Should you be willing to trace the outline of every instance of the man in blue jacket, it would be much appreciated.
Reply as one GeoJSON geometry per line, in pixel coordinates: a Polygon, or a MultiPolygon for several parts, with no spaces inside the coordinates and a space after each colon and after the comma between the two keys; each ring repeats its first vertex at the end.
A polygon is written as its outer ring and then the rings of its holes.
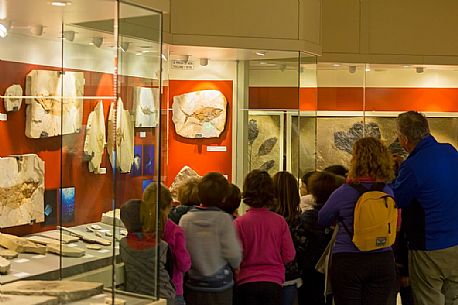
{"type": "Polygon", "coordinates": [[[409,156],[401,165],[398,176],[393,186],[397,206],[402,209],[402,220],[406,231],[409,250],[409,274],[416,305],[458,305],[458,152],[452,145],[439,143],[435,139],[430,133],[427,118],[414,110],[398,115],[397,125],[400,144],[409,152],[409,156]]]}

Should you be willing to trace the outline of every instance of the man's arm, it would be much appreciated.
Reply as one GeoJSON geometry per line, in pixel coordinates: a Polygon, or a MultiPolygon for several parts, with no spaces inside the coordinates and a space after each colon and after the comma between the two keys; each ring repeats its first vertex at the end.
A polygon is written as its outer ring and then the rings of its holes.
{"type": "Polygon", "coordinates": [[[399,169],[399,173],[392,187],[393,187],[394,195],[397,207],[402,208],[408,207],[411,203],[415,196],[415,192],[417,192],[417,180],[415,175],[411,169],[404,162],[399,169]]]}

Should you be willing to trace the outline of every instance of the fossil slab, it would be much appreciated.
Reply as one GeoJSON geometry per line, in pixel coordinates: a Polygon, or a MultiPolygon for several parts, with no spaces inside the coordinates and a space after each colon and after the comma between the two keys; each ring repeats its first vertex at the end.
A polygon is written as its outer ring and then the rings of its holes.
{"type": "Polygon", "coordinates": [[[70,228],[62,227],[62,230],[64,230],[80,238],[85,242],[89,243],[93,243],[100,244],[104,246],[108,246],[111,245],[111,241],[100,237],[94,236],[94,234],[90,233],[83,232],[79,230],[70,228]]]}
{"type": "Polygon", "coordinates": [[[9,227],[39,222],[44,222],[44,176],[45,170],[44,163],[36,154],[12,156],[0,159],[0,227],[9,227]]]}
{"type": "Polygon", "coordinates": [[[225,128],[226,120],[227,102],[225,97],[219,90],[203,90],[188,93],[174,97],[172,106],[173,114],[172,120],[173,120],[177,134],[186,138],[218,138],[225,128]]]}
{"type": "Polygon", "coordinates": [[[86,129],[86,135],[84,145],[84,153],[87,160],[89,160],[89,171],[99,175],[100,171],[100,167],[104,150],[106,143],[106,139],[105,120],[102,101],[100,101],[89,115],[87,124],[86,129]]]}
{"type": "Polygon", "coordinates": [[[25,133],[28,138],[43,138],[66,134],[78,133],[81,128],[83,113],[84,77],[83,72],[66,72],[42,70],[33,70],[27,75],[26,84],[26,94],[34,98],[25,100],[28,105],[26,112],[26,128],[25,133]]]}
{"type": "Polygon", "coordinates": [[[126,173],[130,172],[132,164],[134,160],[134,127],[131,115],[128,110],[125,110],[122,100],[118,98],[116,110],[115,107],[115,103],[110,104],[110,108],[108,124],[108,131],[107,148],[112,167],[120,169],[121,173],[126,173]]]}
{"type": "Polygon", "coordinates": [[[11,259],[19,257],[17,252],[12,250],[4,249],[5,250],[0,250],[0,256],[7,259],[11,259]]]}
{"type": "Polygon", "coordinates": [[[156,127],[159,123],[160,108],[159,107],[159,89],[157,88],[136,87],[134,90],[134,105],[135,123],[135,127],[156,127]]]}
{"type": "Polygon", "coordinates": [[[8,112],[13,111],[17,111],[20,109],[22,102],[23,88],[19,85],[12,85],[6,89],[4,96],[5,96],[4,101],[5,110],[8,112]]]}
{"type": "Polygon", "coordinates": [[[11,267],[11,265],[10,261],[5,258],[1,257],[0,258],[0,274],[7,274],[9,271],[11,267]]]}
{"type": "Polygon", "coordinates": [[[20,281],[2,285],[2,293],[9,294],[25,295],[44,296],[50,296],[58,298],[59,304],[88,298],[94,295],[101,294],[103,291],[103,284],[99,283],[72,281],[20,281]]]}
{"type": "Polygon", "coordinates": [[[124,228],[124,224],[122,222],[120,218],[120,209],[116,209],[113,211],[114,210],[110,210],[102,214],[101,222],[105,224],[112,225],[113,225],[113,221],[115,222],[115,226],[124,228]]]}
{"type": "Polygon", "coordinates": [[[282,136],[283,132],[282,119],[281,115],[265,115],[249,114],[248,126],[247,130],[248,136],[248,162],[249,170],[258,169],[265,171],[272,175],[280,169],[281,163],[281,145],[283,140],[282,136]]]}
{"type": "Polygon", "coordinates": [[[66,257],[71,257],[76,258],[83,257],[85,254],[85,249],[77,247],[70,247],[66,245],[62,244],[63,245],[57,244],[47,244],[46,247],[48,252],[52,253],[66,257]]]}
{"type": "Polygon", "coordinates": [[[0,297],[0,304],[5,305],[19,305],[17,304],[24,305],[57,305],[60,303],[59,302],[58,298],[49,296],[37,296],[15,295],[8,295],[2,294],[0,297]]]}
{"type": "Polygon", "coordinates": [[[178,196],[178,189],[188,182],[187,181],[193,178],[201,178],[201,177],[198,173],[188,166],[184,166],[179,172],[176,176],[169,189],[174,199],[177,200],[178,196]]]}
{"type": "Polygon", "coordinates": [[[94,244],[89,244],[85,247],[88,249],[93,250],[101,250],[102,247],[100,245],[94,244]]]}
{"type": "Polygon", "coordinates": [[[75,247],[70,247],[64,244],[60,245],[58,240],[48,238],[40,236],[30,236],[26,239],[38,244],[45,245],[47,252],[53,253],[59,255],[66,257],[81,257],[85,255],[85,250],[81,248],[75,247]]]}
{"type": "Polygon", "coordinates": [[[66,244],[69,243],[76,242],[80,240],[80,238],[76,236],[72,236],[67,234],[64,234],[62,231],[62,235],[59,231],[47,231],[43,232],[37,233],[37,235],[53,239],[59,242],[61,241],[66,244]]]}
{"type": "Polygon", "coordinates": [[[18,237],[13,235],[0,233],[0,246],[15,251],[19,253],[27,253],[46,254],[46,247],[42,245],[39,245],[33,242],[26,239],[27,238],[18,237]]]}

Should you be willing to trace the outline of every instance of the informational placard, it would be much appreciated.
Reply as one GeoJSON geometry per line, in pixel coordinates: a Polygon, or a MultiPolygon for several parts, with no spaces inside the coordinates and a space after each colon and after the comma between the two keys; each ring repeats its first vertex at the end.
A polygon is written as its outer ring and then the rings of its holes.
{"type": "Polygon", "coordinates": [[[207,146],[207,152],[225,152],[227,151],[227,147],[225,146],[207,146]]]}

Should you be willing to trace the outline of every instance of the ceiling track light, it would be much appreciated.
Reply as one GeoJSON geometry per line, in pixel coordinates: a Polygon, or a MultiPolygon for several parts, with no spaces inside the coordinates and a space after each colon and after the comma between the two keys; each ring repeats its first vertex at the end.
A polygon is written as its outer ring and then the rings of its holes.
{"type": "Polygon", "coordinates": [[[266,52],[264,51],[258,51],[257,50],[256,55],[261,56],[265,56],[266,54],[266,52]]]}
{"type": "Polygon", "coordinates": [[[63,39],[67,40],[68,41],[73,42],[75,38],[76,32],[74,31],[64,31],[62,34],[63,39]]]}
{"type": "Polygon", "coordinates": [[[0,38],[5,38],[7,36],[8,32],[8,31],[7,27],[3,24],[0,23],[0,38]]]}
{"type": "Polygon", "coordinates": [[[200,61],[200,65],[203,66],[207,66],[209,62],[209,59],[207,58],[201,58],[200,61]]]}
{"type": "Polygon", "coordinates": [[[350,65],[349,68],[349,73],[353,74],[354,73],[356,72],[356,66],[352,65],[350,65]]]}
{"type": "Polygon", "coordinates": [[[30,27],[30,32],[34,35],[38,36],[42,36],[44,32],[44,26],[42,25],[35,25],[30,27]]]}
{"type": "Polygon", "coordinates": [[[424,71],[424,67],[416,67],[416,73],[423,73],[424,71]]]}
{"type": "Polygon", "coordinates": [[[52,1],[49,3],[53,6],[58,7],[64,7],[68,5],[69,5],[73,4],[69,1],[52,1]]]}
{"type": "Polygon", "coordinates": [[[92,40],[92,45],[97,46],[95,47],[100,48],[102,46],[104,39],[103,37],[94,37],[92,40]]]}
{"type": "Polygon", "coordinates": [[[130,42],[121,42],[120,45],[119,45],[122,52],[127,52],[128,49],[130,45],[130,42]]]}

